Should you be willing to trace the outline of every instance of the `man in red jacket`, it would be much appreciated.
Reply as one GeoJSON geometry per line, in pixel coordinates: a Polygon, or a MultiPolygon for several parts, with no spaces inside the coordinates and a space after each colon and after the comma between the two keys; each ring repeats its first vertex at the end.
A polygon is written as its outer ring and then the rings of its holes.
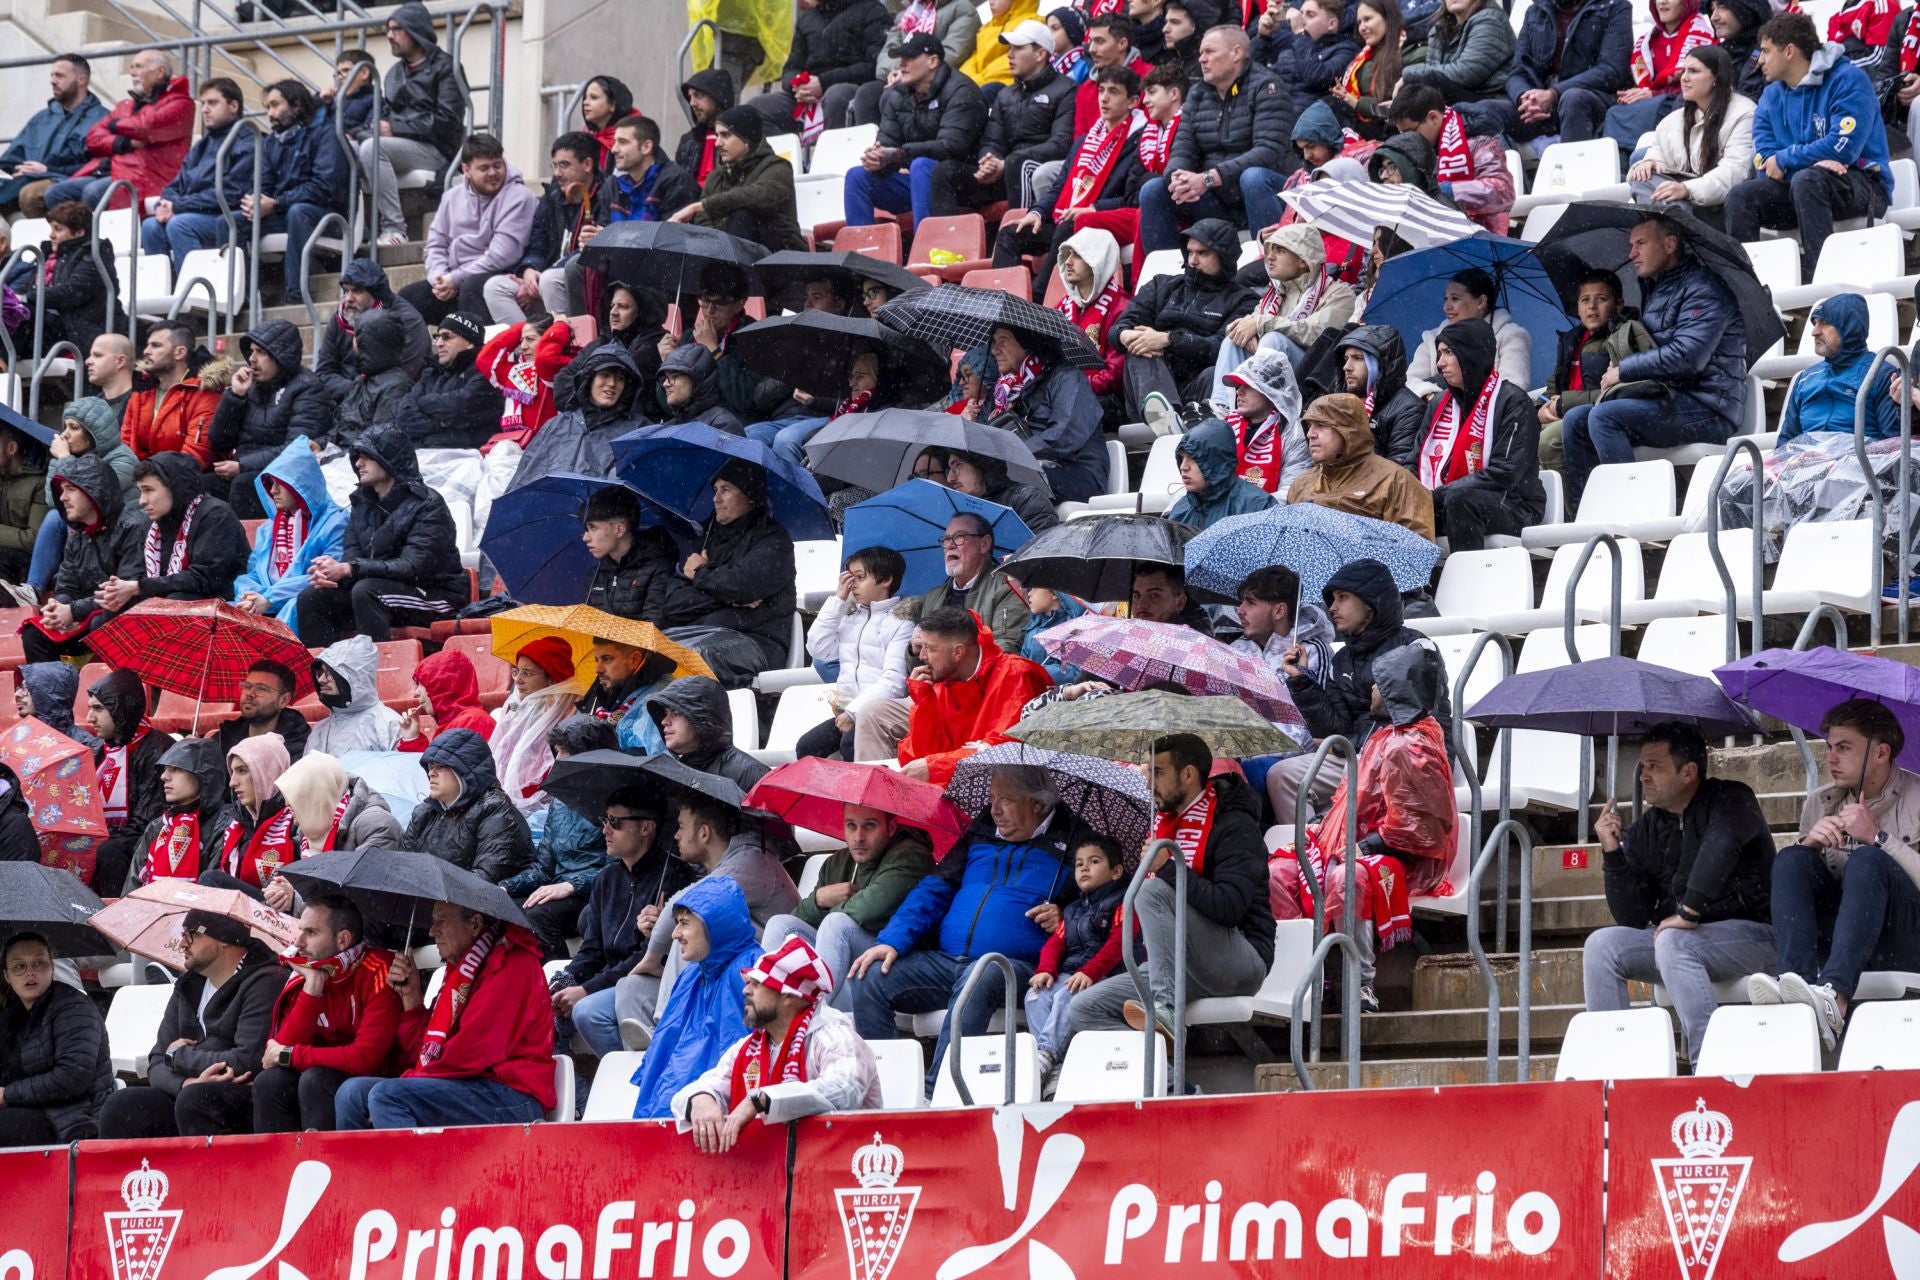
{"type": "Polygon", "coordinates": [[[271,1032],[253,1088],[254,1133],[333,1130],[335,1122],[335,1095],[348,1078],[383,1074],[394,1047],[400,1014],[399,997],[387,983],[392,953],[364,942],[360,910],[340,896],[310,898],[301,916],[295,956],[283,957],[292,972],[275,1005],[271,1032]]]}
{"type": "MultiPolygon", "coordinates": [[[[76,199],[94,207],[112,179],[124,179],[133,185],[141,202],[157,196],[176,175],[191,144],[197,108],[186,77],[174,77],[171,57],[161,49],[147,49],[135,54],[129,66],[130,95],[90,128],[85,144],[92,159],[68,179],[47,189],[47,201],[76,199]]],[[[127,207],[125,193],[116,193],[114,207],[127,207]]]]}
{"type": "Polygon", "coordinates": [[[347,1081],[336,1094],[336,1128],[346,1130],[534,1123],[555,1105],[552,1010],[541,962],[542,948],[534,933],[449,903],[434,903],[429,931],[448,969],[433,1004],[424,1002],[420,974],[409,955],[396,955],[388,969],[388,984],[400,997],[399,1045],[405,1069],[396,1080],[364,1075],[347,1081]]]}
{"type": "Polygon", "coordinates": [[[945,785],[959,760],[980,747],[1006,740],[1003,731],[1016,722],[1025,703],[1054,685],[1044,668],[1029,660],[1000,650],[988,628],[974,612],[955,605],[932,610],[918,621],[912,642],[922,664],[909,673],[908,693],[911,704],[907,734],[898,747],[898,760],[908,776],[945,785]]]}

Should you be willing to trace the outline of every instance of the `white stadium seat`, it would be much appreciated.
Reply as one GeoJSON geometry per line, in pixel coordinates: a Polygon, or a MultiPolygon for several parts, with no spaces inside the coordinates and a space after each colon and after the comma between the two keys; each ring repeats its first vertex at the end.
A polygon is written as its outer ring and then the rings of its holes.
{"type": "MultiPolygon", "coordinates": [[[[1143,1033],[1130,1030],[1081,1031],[1072,1038],[1060,1067],[1053,1101],[1063,1103],[1141,1100],[1143,1096],[1143,1033]]],[[[1165,1095],[1168,1051],[1164,1037],[1153,1037],[1155,1096],[1165,1095]]]]}
{"type": "Polygon", "coordinates": [[[1920,1070],[1920,1001],[1861,1002],[1852,1007],[1838,1062],[1840,1071],[1889,1070],[1920,1070]]]}
{"type": "Polygon", "coordinates": [[[1555,1080],[1617,1080],[1671,1078],[1677,1071],[1673,1018],[1663,1008],[1643,1007],[1618,1011],[1587,1011],[1575,1015],[1567,1026],[1556,1063],[1555,1080]]]}
{"type": "Polygon", "coordinates": [[[869,1048],[874,1054],[882,1091],[882,1108],[886,1110],[912,1110],[926,1107],[924,1050],[917,1040],[900,1038],[892,1040],[869,1042],[869,1048]]]}
{"type": "Polygon", "coordinates": [[[1801,1004],[1757,1005],[1723,1004],[1713,1012],[1701,1045],[1699,1061],[1692,1065],[1695,1077],[1813,1073],[1821,1069],[1821,1044],[1812,1006],[1801,1004]]]}
{"type": "MultiPolygon", "coordinates": [[[[1006,1042],[1003,1033],[964,1037],[961,1067],[975,1106],[1000,1106],[1004,1103],[1006,1072],[1013,1069],[1015,1085],[1014,1099],[1016,1103],[1038,1102],[1040,1081],[1035,1040],[1030,1032],[1017,1032],[1015,1038],[1015,1063],[1006,1062],[1006,1042]]],[[[934,1084],[932,1103],[933,1107],[956,1107],[963,1104],[950,1072],[947,1059],[942,1057],[934,1084]]]]}
{"type": "Polygon", "coordinates": [[[114,1070],[144,1079],[147,1074],[147,1064],[162,1022],[166,1006],[175,991],[171,983],[120,986],[115,990],[104,1022],[114,1070]]]}
{"type": "Polygon", "coordinates": [[[623,1050],[604,1056],[597,1065],[582,1118],[587,1123],[631,1119],[639,1096],[638,1088],[631,1083],[631,1078],[644,1058],[644,1053],[623,1050]]]}

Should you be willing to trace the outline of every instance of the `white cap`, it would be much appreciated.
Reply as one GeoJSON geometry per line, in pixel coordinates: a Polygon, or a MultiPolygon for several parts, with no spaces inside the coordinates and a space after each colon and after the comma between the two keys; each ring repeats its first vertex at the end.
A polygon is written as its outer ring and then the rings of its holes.
{"type": "Polygon", "coordinates": [[[1053,32],[1041,21],[1028,19],[1003,32],[999,38],[1001,43],[1011,46],[1024,44],[1040,48],[1051,54],[1054,46],[1053,32]]]}

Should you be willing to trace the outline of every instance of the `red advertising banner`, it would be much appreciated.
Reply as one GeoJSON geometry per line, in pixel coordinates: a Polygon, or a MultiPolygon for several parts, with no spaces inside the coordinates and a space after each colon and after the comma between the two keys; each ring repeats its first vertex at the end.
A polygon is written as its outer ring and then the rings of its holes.
{"type": "Polygon", "coordinates": [[[1744,1084],[1722,1078],[1623,1082],[1609,1090],[1610,1172],[1606,1274],[1645,1280],[1775,1280],[1888,1277],[1909,1280],[1920,1273],[1920,1072],[1884,1072],[1757,1077],[1744,1084]]]}
{"type": "Polygon", "coordinates": [[[1394,1277],[1569,1277],[1595,1274],[1602,1256],[1602,1086],[1570,1084],[1245,1096],[1156,1102],[1148,1111],[1129,1105],[893,1112],[806,1122],[796,1137],[790,1237],[793,1280],[1070,1280],[1235,1277],[1353,1277],[1353,1258],[1383,1259],[1394,1277]]]}
{"type": "Polygon", "coordinates": [[[0,1189],[4,1189],[4,1212],[0,1212],[0,1280],[63,1280],[67,1274],[70,1153],[66,1146],[46,1149],[0,1151],[0,1189]]]}
{"type": "Polygon", "coordinates": [[[704,1157],[668,1123],[624,1123],[82,1143],[76,1157],[72,1275],[97,1280],[495,1280],[658,1277],[662,1280],[779,1280],[784,1271],[786,1130],[753,1125],[733,1152],[704,1157]]]}

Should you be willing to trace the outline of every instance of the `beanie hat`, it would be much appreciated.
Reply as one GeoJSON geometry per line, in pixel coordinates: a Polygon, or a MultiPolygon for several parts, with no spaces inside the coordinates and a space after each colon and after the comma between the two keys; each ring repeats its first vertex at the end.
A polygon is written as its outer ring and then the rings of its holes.
{"type": "Polygon", "coordinates": [[[750,146],[758,145],[764,138],[764,119],[759,111],[749,106],[737,106],[722,112],[718,118],[718,122],[725,125],[729,131],[747,141],[750,146]]]}
{"type": "Polygon", "coordinates": [[[535,664],[555,683],[563,683],[573,678],[577,668],[571,645],[560,637],[551,635],[541,637],[523,646],[516,655],[516,660],[523,658],[535,664]]]}
{"type": "Polygon", "coordinates": [[[441,320],[438,327],[462,337],[476,346],[484,345],[485,339],[485,325],[481,319],[468,312],[454,311],[441,320]]]}

